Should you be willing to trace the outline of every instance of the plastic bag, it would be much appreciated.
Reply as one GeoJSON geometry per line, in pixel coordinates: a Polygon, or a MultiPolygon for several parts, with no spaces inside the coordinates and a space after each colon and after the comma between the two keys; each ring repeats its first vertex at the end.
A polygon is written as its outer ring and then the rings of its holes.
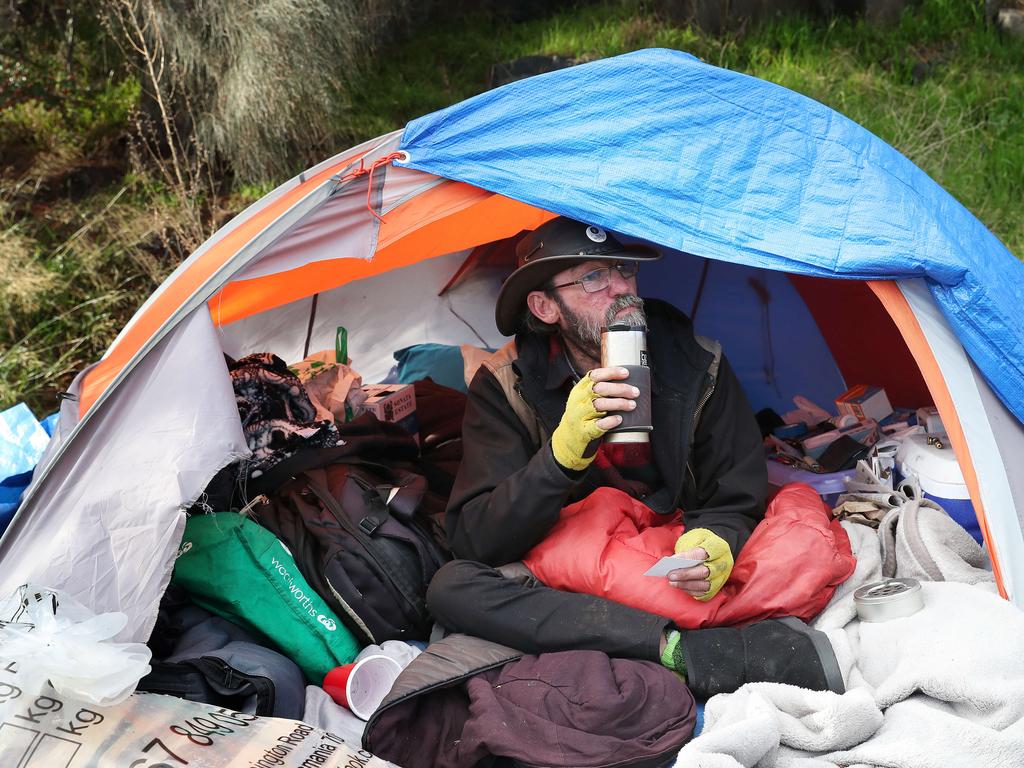
{"type": "Polygon", "coordinates": [[[350,421],[363,413],[366,394],[361,390],[362,382],[361,375],[346,364],[335,361],[336,350],[324,350],[308,356],[300,362],[293,364],[288,367],[302,382],[311,401],[316,409],[318,419],[333,420],[340,424],[350,421]]]}
{"type": "Polygon", "coordinates": [[[49,442],[50,436],[44,425],[37,420],[26,404],[20,403],[0,413],[0,480],[31,471],[35,466],[49,442]]]}
{"type": "Polygon", "coordinates": [[[104,706],[120,703],[133,691],[141,678],[149,672],[150,649],[143,644],[109,642],[126,626],[128,619],[124,613],[106,613],[97,615],[64,592],[24,584],[0,604],[0,657],[16,663],[21,677],[23,691],[35,693],[42,691],[48,681],[61,695],[87,703],[104,706]]]}

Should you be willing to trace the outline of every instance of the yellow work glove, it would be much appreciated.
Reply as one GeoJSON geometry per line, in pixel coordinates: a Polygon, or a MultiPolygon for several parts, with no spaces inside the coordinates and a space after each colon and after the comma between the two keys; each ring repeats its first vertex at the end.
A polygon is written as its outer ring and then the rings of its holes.
{"type": "Polygon", "coordinates": [[[563,415],[558,426],[551,435],[551,444],[554,457],[561,466],[571,470],[585,470],[593,460],[594,455],[585,456],[589,444],[596,439],[601,437],[606,431],[597,426],[597,420],[605,416],[605,412],[596,411],[594,400],[599,396],[593,391],[594,383],[588,375],[579,380],[570,392],[563,415]]]}
{"type": "Polygon", "coordinates": [[[673,550],[677,554],[697,548],[703,548],[707,553],[707,558],[703,563],[709,570],[710,589],[702,595],[694,596],[696,600],[707,601],[714,597],[726,582],[734,566],[734,559],[730,548],[726,541],[711,531],[703,528],[696,528],[685,532],[677,541],[673,550]]]}

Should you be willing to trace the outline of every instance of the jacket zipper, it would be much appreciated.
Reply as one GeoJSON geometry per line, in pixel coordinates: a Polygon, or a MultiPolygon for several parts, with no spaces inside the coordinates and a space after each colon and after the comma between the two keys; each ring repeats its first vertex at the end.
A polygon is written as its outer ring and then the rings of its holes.
{"type": "MultiPolygon", "coordinates": [[[[702,396],[695,410],[693,420],[693,427],[691,437],[690,452],[692,455],[692,445],[699,423],[700,416],[703,409],[715,390],[717,382],[717,380],[713,380],[711,386],[708,387],[702,396]]],[[[696,493],[697,483],[691,461],[688,459],[686,466],[692,480],[694,490],[696,493]]]]}

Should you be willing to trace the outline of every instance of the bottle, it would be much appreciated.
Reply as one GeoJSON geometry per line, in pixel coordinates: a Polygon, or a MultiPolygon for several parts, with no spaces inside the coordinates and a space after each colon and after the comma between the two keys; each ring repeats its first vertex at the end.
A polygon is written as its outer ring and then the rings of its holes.
{"type": "Polygon", "coordinates": [[[653,429],[651,422],[651,400],[650,371],[647,358],[646,327],[641,325],[630,325],[623,323],[616,323],[602,329],[601,344],[601,367],[623,367],[629,371],[629,376],[624,382],[637,387],[640,393],[636,400],[636,407],[633,411],[621,412],[622,423],[608,432],[605,437],[605,443],[649,443],[649,434],[653,429]]]}

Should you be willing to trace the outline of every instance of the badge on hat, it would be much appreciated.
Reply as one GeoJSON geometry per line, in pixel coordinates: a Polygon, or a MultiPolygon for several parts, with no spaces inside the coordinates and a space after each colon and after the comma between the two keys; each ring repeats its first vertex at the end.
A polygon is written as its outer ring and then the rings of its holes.
{"type": "Polygon", "coordinates": [[[607,240],[607,233],[602,229],[595,226],[588,226],[586,230],[586,236],[592,241],[596,243],[601,243],[607,240]]]}

